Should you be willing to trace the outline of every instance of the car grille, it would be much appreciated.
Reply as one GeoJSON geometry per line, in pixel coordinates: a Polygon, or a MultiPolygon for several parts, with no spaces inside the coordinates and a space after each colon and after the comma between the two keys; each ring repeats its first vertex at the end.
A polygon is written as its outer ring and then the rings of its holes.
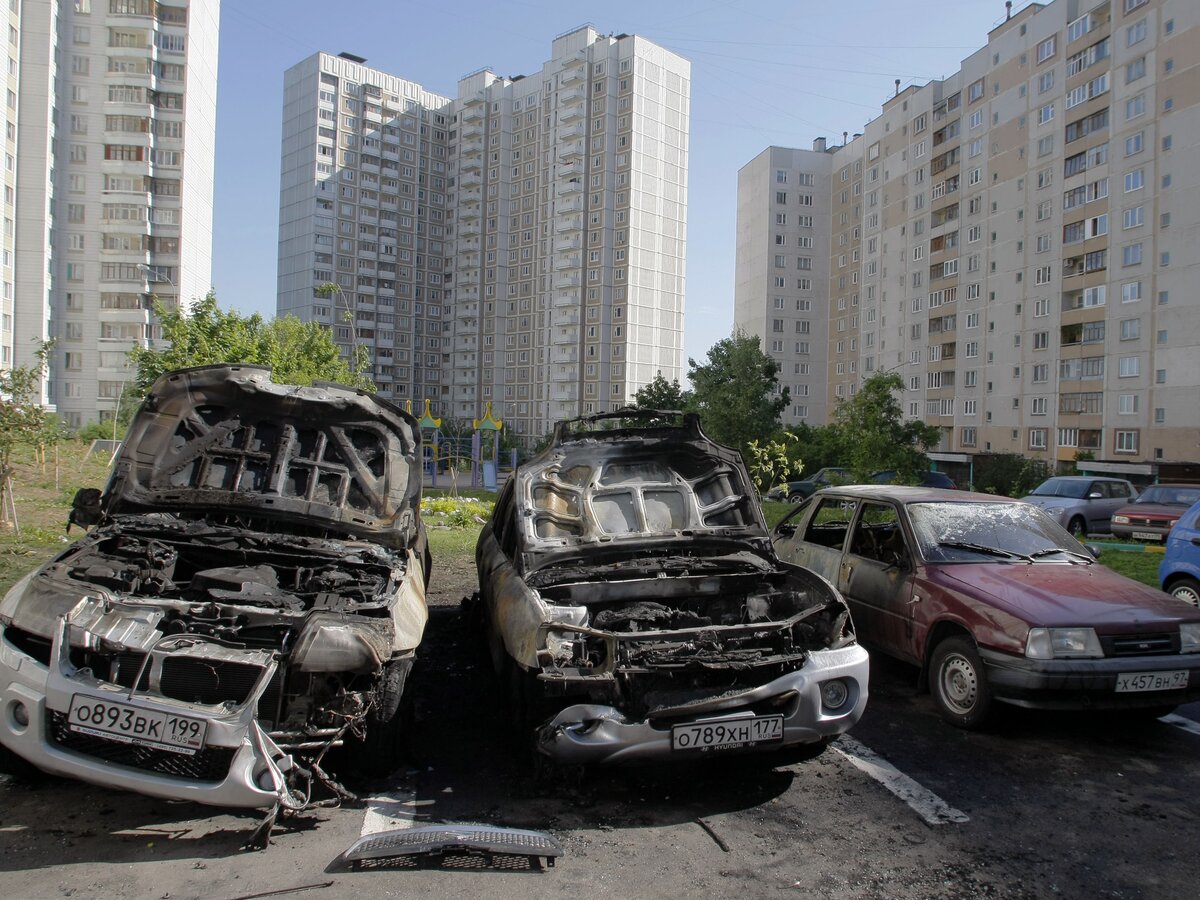
{"type": "Polygon", "coordinates": [[[1160,655],[1180,652],[1178,633],[1160,633],[1154,634],[1101,637],[1101,644],[1106,657],[1160,655]]]}
{"type": "Polygon", "coordinates": [[[70,731],[65,714],[49,710],[47,725],[47,738],[61,749],[131,768],[196,781],[220,781],[225,779],[237,748],[213,747],[198,751],[190,755],[155,748],[123,743],[70,731]]]}
{"type": "MultiPolygon", "coordinates": [[[[229,702],[240,704],[247,699],[262,670],[259,666],[228,661],[212,660],[190,657],[168,657],[163,659],[159,693],[163,696],[186,702],[213,705],[229,702]]],[[[131,687],[144,658],[144,654],[133,652],[123,652],[112,657],[109,679],[125,687],[131,687]]],[[[280,665],[256,707],[258,716],[273,721],[277,713],[284,673],[280,665]]],[[[149,689],[149,670],[143,672],[138,685],[139,692],[149,689]]]]}
{"type": "Polygon", "coordinates": [[[1168,527],[1176,520],[1173,518],[1161,516],[1156,517],[1142,516],[1129,516],[1129,525],[1132,527],[1142,526],[1147,527],[1168,527]]]}

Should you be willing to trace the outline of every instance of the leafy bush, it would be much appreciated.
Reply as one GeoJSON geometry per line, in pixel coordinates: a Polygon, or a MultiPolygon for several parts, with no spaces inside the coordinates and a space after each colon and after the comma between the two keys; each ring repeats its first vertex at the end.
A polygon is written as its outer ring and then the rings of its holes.
{"type": "Polygon", "coordinates": [[[422,499],[421,512],[427,524],[433,527],[458,528],[476,528],[485,523],[491,514],[495,502],[468,497],[447,497],[429,496],[422,499]]]}

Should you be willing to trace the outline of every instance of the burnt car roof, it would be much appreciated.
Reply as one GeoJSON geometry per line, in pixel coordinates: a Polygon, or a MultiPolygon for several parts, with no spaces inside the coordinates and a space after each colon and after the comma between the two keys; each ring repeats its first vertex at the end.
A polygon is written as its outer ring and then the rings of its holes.
{"type": "Polygon", "coordinates": [[[557,423],[550,447],[518,468],[513,478],[516,501],[523,513],[517,519],[525,552],[525,572],[547,565],[586,546],[596,548],[661,543],[706,536],[736,539],[773,558],[768,531],[740,453],[711,441],[701,430],[697,415],[674,411],[630,409],[557,423]]]}
{"type": "Polygon", "coordinates": [[[812,497],[817,498],[833,495],[843,495],[859,497],[865,499],[888,500],[901,503],[932,502],[938,501],[949,502],[998,502],[1007,503],[1022,502],[1004,496],[959,490],[913,486],[882,484],[854,485],[826,488],[816,492],[812,497]]]}
{"type": "Polygon", "coordinates": [[[225,512],[320,528],[324,527],[393,547],[409,547],[417,534],[420,496],[419,427],[415,419],[395,405],[362,390],[327,383],[301,386],[272,383],[268,367],[225,364],[177,370],[159,376],[132,422],[117,459],[101,506],[106,516],[155,512],[225,512]]]}

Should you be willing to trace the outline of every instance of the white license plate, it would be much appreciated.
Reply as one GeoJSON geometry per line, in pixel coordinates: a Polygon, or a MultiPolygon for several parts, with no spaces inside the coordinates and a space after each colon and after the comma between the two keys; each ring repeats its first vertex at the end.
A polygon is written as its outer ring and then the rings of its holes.
{"type": "Polygon", "coordinates": [[[154,747],[190,755],[204,747],[207,724],[204,720],[141,708],[127,704],[77,694],[73,696],[68,716],[68,724],[72,731],[126,743],[154,747]]]}
{"type": "Polygon", "coordinates": [[[1167,690],[1186,688],[1189,682],[1189,672],[1185,670],[1132,673],[1122,673],[1117,676],[1115,692],[1143,692],[1167,690]]]}
{"type": "Polygon", "coordinates": [[[1159,541],[1163,540],[1163,535],[1149,532],[1138,532],[1134,531],[1131,536],[1135,539],[1153,541],[1159,541]]]}
{"type": "Polygon", "coordinates": [[[740,749],[758,744],[783,741],[783,715],[771,716],[734,718],[677,725],[672,728],[672,749],[678,751],[703,751],[740,749]]]}

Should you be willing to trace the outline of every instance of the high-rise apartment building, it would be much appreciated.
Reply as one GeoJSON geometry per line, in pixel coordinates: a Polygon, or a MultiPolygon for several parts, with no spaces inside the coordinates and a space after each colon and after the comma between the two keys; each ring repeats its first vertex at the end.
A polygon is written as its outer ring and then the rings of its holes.
{"type": "Polygon", "coordinates": [[[8,128],[9,173],[15,168],[15,204],[6,196],[5,241],[12,235],[14,268],[4,270],[5,354],[19,365],[29,364],[40,340],[55,339],[45,398],[71,426],[113,417],[130,373],[125,356],[130,348],[156,337],[148,296],[155,295],[168,304],[203,296],[211,284],[212,211],[219,0],[64,0],[53,3],[19,3],[20,22],[10,29],[10,84],[16,70],[20,90],[9,94],[9,117],[19,96],[15,128],[8,128]]]}
{"type": "Polygon", "coordinates": [[[535,441],[560,419],[624,406],[659,370],[669,379],[679,377],[682,355],[690,66],[685,60],[638,36],[601,34],[586,26],[554,39],[551,57],[535,75],[504,77],[482,69],[461,79],[453,100],[369,67],[358,57],[320,53],[290,69],[285,77],[278,312],[329,323],[339,344],[366,346],[380,394],[398,400],[430,401],[435,413],[462,421],[480,417],[487,403],[518,434],[535,441]]]}
{"type": "Polygon", "coordinates": [[[761,348],[780,364],[779,388],[788,388],[791,404],[780,416],[785,425],[825,422],[828,414],[824,385],[827,356],[825,325],[827,317],[831,223],[831,190],[832,154],[827,151],[824,138],[816,140],[812,151],[775,147],[768,148],[739,171],[736,249],[735,329],[760,336],[761,348]]]}
{"type": "MultiPolygon", "coordinates": [[[[943,429],[936,459],[966,464],[979,453],[1011,452],[1059,463],[1091,456],[1090,469],[1151,476],[1159,463],[1200,458],[1200,312],[1192,286],[1200,272],[1194,237],[1200,213],[1200,6],[1188,0],[1057,0],[1028,6],[989,32],[987,45],[963,61],[960,71],[944,80],[898,92],[860,134],[830,152],[831,230],[823,323],[828,361],[811,389],[826,390],[827,411],[874,371],[893,370],[904,378],[904,412],[943,429]]],[[[770,339],[768,313],[745,317],[748,328],[770,339]]],[[[759,218],[800,211],[767,198],[759,218]]],[[[739,309],[763,301],[738,294],[739,309]]]]}

